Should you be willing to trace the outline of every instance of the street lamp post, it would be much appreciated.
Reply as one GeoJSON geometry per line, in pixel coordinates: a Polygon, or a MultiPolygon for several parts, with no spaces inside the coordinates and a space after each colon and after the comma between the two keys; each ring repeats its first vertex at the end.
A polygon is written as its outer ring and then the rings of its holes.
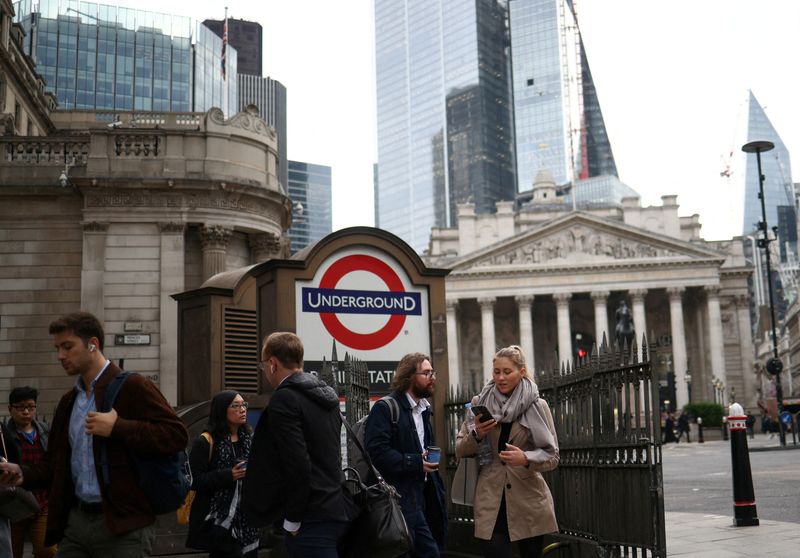
{"type": "MultiPolygon", "coordinates": [[[[783,367],[778,355],[778,347],[775,323],[775,316],[773,294],[773,285],[771,271],[769,243],[773,241],[768,234],[769,229],[767,221],[763,183],[765,178],[762,173],[761,160],[761,153],[774,149],[774,143],[764,140],[750,141],[741,147],[745,153],[756,153],[759,184],[759,196],[762,213],[762,220],[758,225],[763,237],[758,240],[758,246],[764,249],[767,280],[767,288],[770,312],[773,349],[773,356],[767,364],[767,370],[775,376],[776,382],[776,396],[779,419],[783,410],[783,398],[780,374],[783,367]]],[[[779,420],[780,446],[786,446],[785,434],[782,422],[779,420]]]]}

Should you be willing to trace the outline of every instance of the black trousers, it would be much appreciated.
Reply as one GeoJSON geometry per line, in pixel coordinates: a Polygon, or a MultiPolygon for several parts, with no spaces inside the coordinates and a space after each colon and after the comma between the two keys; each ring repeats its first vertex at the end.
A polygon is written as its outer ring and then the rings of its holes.
{"type": "MultiPolygon", "coordinates": [[[[503,494],[491,540],[487,541],[482,539],[482,550],[484,558],[512,558],[512,545],[508,530],[505,496],[503,494]]],[[[543,546],[543,536],[538,536],[517,541],[519,548],[520,558],[541,558],[543,546]]]]}

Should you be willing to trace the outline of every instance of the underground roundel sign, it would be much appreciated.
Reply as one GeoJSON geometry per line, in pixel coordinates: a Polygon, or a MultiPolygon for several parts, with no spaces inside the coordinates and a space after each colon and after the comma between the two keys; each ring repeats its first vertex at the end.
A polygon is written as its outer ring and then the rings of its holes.
{"type": "Polygon", "coordinates": [[[332,339],[340,346],[362,353],[369,352],[366,358],[398,360],[407,352],[425,351],[429,348],[428,305],[427,290],[414,288],[402,266],[390,256],[375,248],[364,247],[338,251],[319,266],[311,282],[296,282],[297,318],[298,333],[303,340],[307,351],[316,345],[329,357],[332,339]]]}

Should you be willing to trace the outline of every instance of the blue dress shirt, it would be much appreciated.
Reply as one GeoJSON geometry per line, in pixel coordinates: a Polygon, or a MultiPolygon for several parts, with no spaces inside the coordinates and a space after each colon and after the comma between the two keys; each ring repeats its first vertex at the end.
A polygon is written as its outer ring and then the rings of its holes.
{"type": "Polygon", "coordinates": [[[88,413],[96,410],[94,390],[95,385],[110,363],[107,359],[105,365],[90,384],[88,397],[82,377],[78,377],[74,388],[77,393],[70,417],[69,430],[69,438],[71,449],[71,456],[70,461],[72,478],[75,488],[75,495],[82,501],[92,503],[100,503],[102,499],[100,488],[96,472],[93,450],[93,436],[86,431],[86,420],[88,413]]]}

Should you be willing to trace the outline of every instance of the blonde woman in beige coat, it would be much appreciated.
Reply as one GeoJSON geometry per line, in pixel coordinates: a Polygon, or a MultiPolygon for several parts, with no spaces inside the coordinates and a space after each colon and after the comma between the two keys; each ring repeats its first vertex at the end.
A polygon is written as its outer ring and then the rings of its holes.
{"type": "Polygon", "coordinates": [[[479,395],[473,398],[473,406],[485,406],[492,416],[483,421],[476,419],[474,431],[468,431],[465,422],[458,435],[455,454],[460,458],[475,456],[482,440],[487,437],[493,452],[493,461],[480,469],[474,502],[475,537],[481,540],[485,558],[510,558],[512,554],[511,543],[518,542],[521,558],[537,558],[541,556],[544,535],[558,530],[551,493],[540,473],[555,469],[559,461],[559,450],[551,412],[546,402],[538,396],[538,388],[528,373],[524,354],[517,345],[500,349],[494,356],[492,378],[479,395]]]}

